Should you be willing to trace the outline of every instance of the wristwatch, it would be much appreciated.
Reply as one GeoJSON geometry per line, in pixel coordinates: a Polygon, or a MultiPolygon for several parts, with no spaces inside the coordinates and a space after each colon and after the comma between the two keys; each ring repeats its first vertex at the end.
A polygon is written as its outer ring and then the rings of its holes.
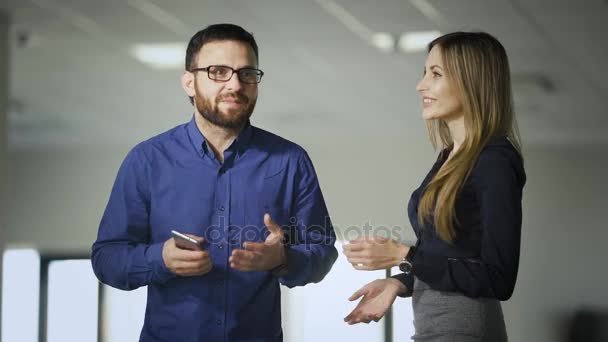
{"type": "Polygon", "coordinates": [[[400,265],[399,263],[399,268],[404,274],[408,275],[412,272],[413,268],[412,259],[415,252],[416,247],[415,246],[411,246],[408,252],[405,257],[402,258],[400,265]]]}

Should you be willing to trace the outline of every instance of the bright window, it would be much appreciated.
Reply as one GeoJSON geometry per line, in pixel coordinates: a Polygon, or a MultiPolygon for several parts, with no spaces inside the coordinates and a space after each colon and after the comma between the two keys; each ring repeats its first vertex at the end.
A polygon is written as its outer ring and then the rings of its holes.
{"type": "Polygon", "coordinates": [[[14,341],[27,342],[33,342],[38,341],[39,309],[40,277],[40,257],[38,251],[31,249],[10,249],[3,252],[2,283],[2,331],[1,340],[8,342],[14,341]]]}
{"type": "Polygon", "coordinates": [[[146,304],[147,288],[143,287],[132,291],[124,291],[115,289],[104,285],[103,289],[104,293],[104,308],[105,312],[104,317],[106,329],[106,342],[138,341],[143,324],[146,304]]]}
{"type": "Polygon", "coordinates": [[[92,270],[90,260],[84,259],[80,260],[61,260],[51,261],[48,267],[47,342],[84,341],[96,341],[98,332],[98,294],[99,284],[92,270]]]}

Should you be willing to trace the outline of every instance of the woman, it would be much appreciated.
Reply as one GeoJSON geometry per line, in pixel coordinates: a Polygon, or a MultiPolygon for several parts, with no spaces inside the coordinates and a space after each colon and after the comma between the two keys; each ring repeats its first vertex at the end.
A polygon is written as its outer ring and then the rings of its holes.
{"type": "MultiPolygon", "coordinates": [[[[455,32],[439,37],[430,43],[423,77],[416,88],[422,97],[423,117],[427,122],[431,140],[436,147],[438,142],[442,149],[435,163],[418,189],[413,192],[408,205],[408,214],[418,240],[415,246],[392,247],[397,256],[405,256],[399,267],[405,272],[392,278],[376,280],[366,285],[351,296],[350,301],[363,297],[357,306],[344,320],[350,324],[380,320],[397,296],[412,296],[416,334],[411,339],[418,341],[506,341],[507,337],[500,302],[510,298],[514,289],[518,270],[521,227],[521,200],[525,177],[513,109],[508,62],[504,47],[488,33],[455,32]]],[[[369,254],[364,249],[379,245],[374,240],[354,244],[346,250],[347,257],[357,268],[366,267],[365,260],[356,257],[369,254]]]]}

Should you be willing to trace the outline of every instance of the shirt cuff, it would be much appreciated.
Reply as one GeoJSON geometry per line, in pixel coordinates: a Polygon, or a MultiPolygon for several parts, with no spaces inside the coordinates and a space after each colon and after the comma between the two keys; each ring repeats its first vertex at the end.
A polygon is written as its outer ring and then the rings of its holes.
{"type": "Polygon", "coordinates": [[[145,253],[146,260],[150,269],[152,273],[152,281],[162,283],[164,283],[171,279],[177,276],[169,270],[165,264],[162,256],[162,252],[164,244],[164,242],[160,242],[149,246],[145,253]]]}
{"type": "Polygon", "coordinates": [[[303,285],[310,275],[309,268],[309,263],[310,251],[296,249],[295,246],[289,246],[285,249],[287,261],[287,269],[284,274],[279,279],[282,284],[291,288],[298,285],[303,285]]]}

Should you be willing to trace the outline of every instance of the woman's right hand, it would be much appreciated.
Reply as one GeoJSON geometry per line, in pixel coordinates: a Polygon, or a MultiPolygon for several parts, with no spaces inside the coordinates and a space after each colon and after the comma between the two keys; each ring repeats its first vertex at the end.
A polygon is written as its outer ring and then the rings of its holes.
{"type": "Polygon", "coordinates": [[[365,237],[349,241],[349,244],[344,245],[343,251],[349,263],[351,263],[356,270],[380,270],[398,266],[401,261],[408,253],[409,247],[402,244],[392,239],[373,236],[375,237],[365,237]]]}
{"type": "Polygon", "coordinates": [[[353,294],[348,301],[353,301],[363,296],[360,302],[350,314],[343,319],[350,325],[360,323],[368,323],[373,320],[377,322],[381,319],[392,304],[398,294],[407,292],[406,286],[398,280],[391,278],[385,279],[377,279],[366,285],[353,294]]]}

